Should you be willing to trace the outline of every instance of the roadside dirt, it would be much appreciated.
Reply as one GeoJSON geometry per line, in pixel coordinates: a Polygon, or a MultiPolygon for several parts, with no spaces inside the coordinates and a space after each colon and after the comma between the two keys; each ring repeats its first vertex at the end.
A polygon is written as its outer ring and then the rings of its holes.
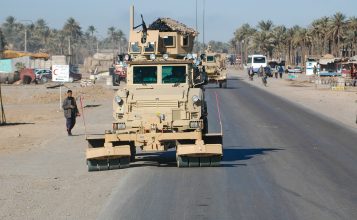
{"type": "MultiPolygon", "coordinates": [[[[0,127],[0,219],[95,219],[103,204],[120,177],[125,175],[127,171],[88,173],[85,161],[85,153],[86,145],[83,122],[83,115],[77,119],[77,123],[73,131],[74,136],[69,138],[66,134],[63,113],[59,108],[59,89],[47,89],[42,85],[16,86],[11,85],[2,87],[4,98],[5,111],[8,125],[0,127]]],[[[111,116],[111,102],[113,95],[113,89],[102,83],[93,87],[80,88],[76,83],[66,85],[74,91],[74,97],[83,96],[83,105],[91,107],[84,108],[86,120],[88,121],[88,133],[101,133],[110,126],[111,116]]],[[[62,93],[64,98],[67,88],[63,88],[62,93]]],[[[81,106],[78,100],[76,105],[81,106]]]]}

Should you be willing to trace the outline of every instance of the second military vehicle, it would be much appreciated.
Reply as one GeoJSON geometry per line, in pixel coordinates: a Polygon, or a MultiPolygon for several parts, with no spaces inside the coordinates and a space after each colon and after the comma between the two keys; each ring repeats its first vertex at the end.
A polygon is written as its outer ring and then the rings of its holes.
{"type": "Polygon", "coordinates": [[[225,56],[219,53],[216,53],[212,51],[210,46],[208,46],[208,49],[204,52],[206,53],[201,55],[202,63],[204,70],[206,73],[208,77],[208,82],[213,83],[218,83],[220,88],[227,88],[227,77],[225,56]]]}

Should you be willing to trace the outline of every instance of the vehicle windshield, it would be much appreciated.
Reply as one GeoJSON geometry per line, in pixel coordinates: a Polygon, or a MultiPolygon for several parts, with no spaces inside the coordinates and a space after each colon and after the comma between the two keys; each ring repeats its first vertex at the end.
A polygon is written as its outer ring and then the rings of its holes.
{"type": "Polygon", "coordinates": [[[207,56],[207,62],[215,62],[215,60],[214,56],[207,56]]]}
{"type": "Polygon", "coordinates": [[[176,83],[185,83],[186,81],[186,66],[162,66],[162,82],[163,84],[176,83]]]}
{"type": "Polygon", "coordinates": [[[265,57],[254,57],[254,63],[265,63],[265,57]]]}
{"type": "Polygon", "coordinates": [[[157,67],[155,66],[136,66],[138,67],[133,67],[133,83],[136,84],[153,84],[157,83],[157,67]]]}

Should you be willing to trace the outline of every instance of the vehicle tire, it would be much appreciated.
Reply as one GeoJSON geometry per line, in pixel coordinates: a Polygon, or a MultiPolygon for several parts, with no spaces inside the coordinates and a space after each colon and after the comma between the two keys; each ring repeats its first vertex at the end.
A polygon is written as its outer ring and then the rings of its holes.
{"type": "Polygon", "coordinates": [[[41,83],[44,84],[48,82],[48,78],[46,77],[42,77],[41,79],[41,83]]]}
{"type": "Polygon", "coordinates": [[[135,144],[133,143],[135,142],[131,142],[130,145],[130,151],[131,155],[130,158],[130,162],[135,162],[136,148],[135,144]]]}
{"type": "Polygon", "coordinates": [[[23,84],[30,84],[31,82],[31,77],[29,76],[24,76],[23,79],[23,84]]]}
{"type": "Polygon", "coordinates": [[[203,127],[202,132],[203,134],[207,134],[208,132],[208,120],[206,116],[203,120],[203,127]]]}
{"type": "Polygon", "coordinates": [[[225,82],[222,82],[222,86],[223,88],[227,88],[227,81],[223,81],[225,82]]]}

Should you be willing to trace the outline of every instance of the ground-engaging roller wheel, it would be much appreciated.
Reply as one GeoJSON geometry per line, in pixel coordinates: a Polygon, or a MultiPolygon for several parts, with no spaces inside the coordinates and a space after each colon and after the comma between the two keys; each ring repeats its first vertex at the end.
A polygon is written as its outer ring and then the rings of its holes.
{"type": "Polygon", "coordinates": [[[177,156],[177,166],[180,167],[215,167],[220,166],[221,156],[200,157],[193,157],[181,156],[177,156]]]}
{"type": "Polygon", "coordinates": [[[93,171],[98,171],[97,163],[96,160],[87,160],[88,171],[90,172],[93,171]]]}
{"type": "Polygon", "coordinates": [[[199,157],[189,157],[189,167],[199,167],[200,165],[199,161],[199,157]]]}
{"type": "Polygon", "coordinates": [[[208,157],[201,157],[199,158],[200,160],[200,167],[209,167],[210,165],[210,158],[208,157]]]}
{"type": "Polygon", "coordinates": [[[188,157],[182,156],[177,156],[177,166],[180,167],[188,167],[188,157]]]}
{"type": "Polygon", "coordinates": [[[130,151],[131,155],[130,158],[130,162],[135,162],[136,148],[135,144],[133,142],[131,143],[130,144],[130,151]]]}
{"type": "Polygon", "coordinates": [[[128,168],[130,164],[130,157],[124,157],[120,158],[120,168],[128,168]]]}
{"type": "Polygon", "coordinates": [[[212,167],[216,167],[220,166],[221,156],[213,156],[211,157],[210,158],[210,166],[212,167]]]}
{"type": "Polygon", "coordinates": [[[108,163],[109,165],[109,169],[112,170],[116,169],[120,169],[120,159],[118,158],[114,158],[116,159],[109,159],[108,163]]]}
{"type": "Polygon", "coordinates": [[[117,169],[128,168],[130,165],[130,157],[121,157],[123,158],[105,159],[99,160],[95,159],[91,159],[87,160],[88,171],[90,172],[95,171],[112,170],[117,169]]]}

